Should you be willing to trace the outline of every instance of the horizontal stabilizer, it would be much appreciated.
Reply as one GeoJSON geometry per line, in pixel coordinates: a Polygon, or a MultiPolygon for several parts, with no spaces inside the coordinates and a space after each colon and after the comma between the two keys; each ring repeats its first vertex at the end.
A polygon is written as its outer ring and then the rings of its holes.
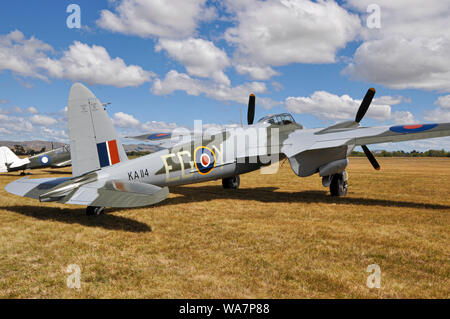
{"type": "Polygon", "coordinates": [[[55,168],[61,168],[71,166],[71,160],[67,160],[69,161],[66,161],[59,163],[54,164],[50,167],[55,168]]]}
{"type": "Polygon", "coordinates": [[[114,207],[120,208],[127,207],[139,207],[152,205],[165,199],[169,196],[169,191],[167,187],[162,188],[154,185],[141,183],[133,183],[126,181],[113,180],[105,182],[96,180],[96,173],[73,179],[69,178],[53,178],[35,179],[23,178],[8,184],[5,188],[7,192],[20,196],[38,199],[42,202],[46,202],[55,201],[61,203],[73,204],[91,206],[114,207]]]}
{"type": "Polygon", "coordinates": [[[92,183],[81,186],[70,198],[66,198],[64,202],[68,204],[74,204],[91,206],[114,207],[118,208],[135,207],[139,207],[152,205],[164,200],[168,197],[169,191],[167,187],[161,188],[155,185],[140,183],[132,183],[124,181],[109,181],[101,187],[96,187],[96,183],[92,183]]]}
{"type": "Polygon", "coordinates": [[[5,186],[5,190],[10,193],[23,197],[27,197],[35,199],[39,199],[41,195],[45,193],[59,185],[71,179],[69,178],[53,178],[33,179],[29,179],[29,176],[21,179],[14,181],[5,186]]]}

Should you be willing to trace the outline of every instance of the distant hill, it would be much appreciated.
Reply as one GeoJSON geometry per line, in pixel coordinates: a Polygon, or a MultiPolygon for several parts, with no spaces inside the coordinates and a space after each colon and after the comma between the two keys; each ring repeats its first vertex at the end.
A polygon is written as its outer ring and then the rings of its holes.
{"type": "MultiPolygon", "coordinates": [[[[10,148],[10,149],[14,149],[14,145],[21,145],[24,149],[36,151],[35,152],[42,150],[41,149],[45,147],[47,151],[52,149],[52,142],[50,141],[24,141],[20,142],[14,141],[0,141],[0,146],[6,146],[10,148]]],[[[57,148],[61,147],[66,144],[58,142],[53,142],[53,148],[57,148]]]]}
{"type": "MultiPolygon", "coordinates": [[[[14,145],[21,145],[26,151],[31,150],[37,152],[41,150],[45,147],[47,151],[52,149],[52,141],[20,141],[22,142],[14,141],[0,141],[0,146],[6,146],[14,150],[14,145]]],[[[124,148],[127,153],[132,152],[145,152],[150,153],[155,152],[161,149],[158,146],[145,144],[124,144],[124,148]]],[[[57,148],[61,147],[66,144],[58,142],[53,142],[53,148],[57,148]]]]}

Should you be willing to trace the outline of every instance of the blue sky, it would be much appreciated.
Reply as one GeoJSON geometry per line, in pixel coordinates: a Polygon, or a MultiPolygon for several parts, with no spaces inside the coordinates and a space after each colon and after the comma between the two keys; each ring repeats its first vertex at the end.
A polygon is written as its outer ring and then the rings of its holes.
{"type": "MultiPolygon", "coordinates": [[[[4,2],[0,16],[0,139],[17,140],[44,139],[67,141],[64,109],[71,84],[78,81],[83,82],[104,102],[111,102],[109,113],[123,135],[170,129],[179,126],[192,127],[195,119],[220,126],[239,122],[241,109],[245,120],[247,96],[253,92],[257,97],[257,118],[272,113],[290,111],[305,127],[322,127],[353,117],[362,98],[369,87],[377,88],[376,99],[363,122],[364,125],[410,124],[420,122],[450,122],[450,37],[449,6],[443,1],[378,1],[380,24],[375,27],[369,25],[366,19],[377,18],[366,10],[373,1],[241,0],[210,1],[203,0],[167,1],[137,0],[97,1],[64,1],[42,0],[4,2]],[[66,27],[67,6],[73,3],[81,7],[81,29],[66,27]]],[[[374,147],[403,150],[438,148],[450,149],[450,139],[444,138],[374,147]]]]}

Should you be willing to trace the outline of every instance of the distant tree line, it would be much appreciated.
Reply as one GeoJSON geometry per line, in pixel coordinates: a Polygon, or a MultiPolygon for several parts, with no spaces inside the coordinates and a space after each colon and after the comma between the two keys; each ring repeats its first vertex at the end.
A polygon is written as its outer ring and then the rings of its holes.
{"type": "Polygon", "coordinates": [[[41,150],[37,152],[35,150],[31,149],[26,149],[21,145],[14,145],[14,152],[16,155],[23,156],[27,155],[29,156],[33,156],[36,154],[42,153],[46,151],[46,147],[41,148],[41,150]]]}
{"type": "MultiPolygon", "coordinates": [[[[389,151],[381,150],[383,151],[374,152],[374,154],[378,157],[450,157],[450,152],[448,152],[443,149],[441,150],[430,150],[423,152],[421,152],[414,150],[410,152],[400,151],[389,151]]],[[[366,155],[362,152],[354,151],[351,154],[351,156],[361,157],[366,155]]]]}

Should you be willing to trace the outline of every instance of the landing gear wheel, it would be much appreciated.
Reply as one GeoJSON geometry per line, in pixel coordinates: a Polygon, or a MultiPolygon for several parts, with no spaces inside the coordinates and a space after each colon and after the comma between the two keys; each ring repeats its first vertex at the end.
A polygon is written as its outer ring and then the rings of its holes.
{"type": "Polygon", "coordinates": [[[332,175],[332,177],[330,187],[330,192],[332,196],[345,196],[347,193],[348,188],[346,171],[345,173],[336,174],[332,175]]]}
{"type": "Polygon", "coordinates": [[[88,206],[86,209],[86,215],[89,216],[98,216],[103,214],[104,212],[104,207],[100,207],[88,206]]]}
{"type": "Polygon", "coordinates": [[[222,184],[224,189],[238,189],[240,185],[240,178],[239,176],[235,176],[233,177],[222,179],[222,184]]]}

